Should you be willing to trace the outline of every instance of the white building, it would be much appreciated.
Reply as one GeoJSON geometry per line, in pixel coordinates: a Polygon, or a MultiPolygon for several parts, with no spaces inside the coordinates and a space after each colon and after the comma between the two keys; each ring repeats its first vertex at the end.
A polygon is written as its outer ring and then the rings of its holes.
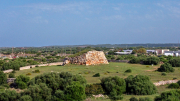
{"type": "Polygon", "coordinates": [[[166,56],[180,56],[180,51],[165,51],[164,54],[166,56]]]}
{"type": "Polygon", "coordinates": [[[155,50],[146,50],[146,53],[157,53],[157,51],[155,50]]]}
{"type": "Polygon", "coordinates": [[[131,54],[133,50],[123,50],[123,52],[114,52],[119,55],[124,55],[131,54]]]}

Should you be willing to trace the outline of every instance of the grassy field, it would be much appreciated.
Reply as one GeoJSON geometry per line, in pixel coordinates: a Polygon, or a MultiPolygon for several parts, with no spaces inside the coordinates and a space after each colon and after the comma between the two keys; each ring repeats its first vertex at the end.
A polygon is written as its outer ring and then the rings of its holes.
{"type": "MultiPolygon", "coordinates": [[[[139,75],[137,74],[145,75],[149,76],[152,82],[157,82],[163,80],[171,80],[174,78],[180,79],[180,68],[176,67],[175,68],[175,72],[171,73],[167,73],[167,75],[166,76],[162,76],[160,72],[154,71],[161,66],[157,65],[153,66],[147,65],[134,64],[122,63],[110,63],[107,65],[96,65],[92,66],[76,65],[71,65],[71,64],[63,66],[52,66],[38,67],[30,69],[19,71],[17,71],[15,75],[17,76],[22,74],[25,75],[28,73],[30,73],[32,74],[28,77],[32,78],[38,75],[49,72],[69,72],[73,74],[76,74],[81,75],[86,78],[88,84],[96,83],[100,83],[100,79],[104,77],[113,76],[118,76],[122,78],[125,78],[129,76],[130,75],[139,75]],[[92,77],[92,76],[97,73],[100,73],[101,76],[99,77],[92,77]],[[33,73],[31,72],[37,69],[41,70],[40,71],[40,73],[33,73]],[[132,71],[132,73],[124,73],[127,69],[131,69],[132,71]]],[[[124,95],[124,97],[123,101],[127,101],[133,96],[138,98],[141,97],[149,97],[153,99],[153,98],[161,93],[161,92],[169,90],[171,90],[167,88],[167,85],[158,87],[158,93],[153,95],[142,96],[130,95],[124,95]]],[[[111,101],[108,99],[100,99],[97,101],[111,101]]]]}

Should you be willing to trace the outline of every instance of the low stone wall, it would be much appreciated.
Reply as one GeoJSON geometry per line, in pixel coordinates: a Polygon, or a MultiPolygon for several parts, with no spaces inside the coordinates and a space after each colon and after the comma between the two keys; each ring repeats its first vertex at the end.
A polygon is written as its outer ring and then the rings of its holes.
{"type": "MultiPolygon", "coordinates": [[[[20,67],[20,70],[30,69],[31,68],[35,68],[37,66],[41,67],[42,66],[49,66],[58,65],[62,65],[64,63],[62,62],[57,62],[53,63],[43,64],[38,65],[34,65],[22,67],[20,67]]],[[[9,69],[9,70],[2,71],[5,73],[9,73],[13,71],[13,69],[9,69]]]]}
{"type": "Polygon", "coordinates": [[[156,86],[166,85],[167,84],[176,83],[180,80],[168,80],[166,81],[161,81],[154,83],[152,83],[156,86]]]}
{"type": "Polygon", "coordinates": [[[9,73],[13,71],[13,69],[8,69],[10,70],[5,70],[2,72],[6,73],[9,73]]]}

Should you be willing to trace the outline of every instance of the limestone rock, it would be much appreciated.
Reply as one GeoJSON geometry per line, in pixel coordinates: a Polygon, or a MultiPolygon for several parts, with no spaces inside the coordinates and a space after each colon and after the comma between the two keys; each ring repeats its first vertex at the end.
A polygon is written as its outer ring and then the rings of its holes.
{"type": "Polygon", "coordinates": [[[109,64],[105,56],[103,51],[88,51],[88,52],[79,56],[75,57],[67,58],[64,62],[64,64],[68,64],[69,63],[73,64],[86,65],[90,65],[105,64],[109,64]]]}

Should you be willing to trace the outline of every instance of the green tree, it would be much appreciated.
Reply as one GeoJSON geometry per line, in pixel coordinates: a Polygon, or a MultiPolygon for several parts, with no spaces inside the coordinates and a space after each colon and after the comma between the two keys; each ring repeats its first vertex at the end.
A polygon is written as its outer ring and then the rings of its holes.
{"type": "Polygon", "coordinates": [[[101,84],[107,94],[111,99],[116,100],[122,99],[122,96],[121,96],[125,91],[126,87],[126,83],[125,83],[124,79],[120,78],[116,76],[115,77],[111,77],[103,78],[101,80],[101,84]]]}
{"type": "Polygon", "coordinates": [[[9,78],[15,78],[15,74],[14,73],[10,73],[9,76],[9,78]]]}
{"type": "Polygon", "coordinates": [[[158,67],[158,71],[161,72],[174,72],[176,70],[170,65],[172,64],[166,63],[164,65],[163,63],[160,67],[159,69],[158,67]]]}
{"type": "Polygon", "coordinates": [[[32,101],[32,100],[31,96],[27,95],[25,95],[21,97],[20,100],[21,101],[32,101]]]}
{"type": "Polygon", "coordinates": [[[20,75],[15,79],[15,83],[16,83],[18,88],[23,89],[27,88],[27,84],[30,79],[30,77],[22,75],[20,75]]]}
{"type": "Polygon", "coordinates": [[[2,71],[0,71],[0,85],[7,83],[7,78],[6,74],[2,71]]]}
{"type": "Polygon", "coordinates": [[[126,83],[126,91],[128,94],[143,95],[149,95],[154,94],[158,91],[157,90],[155,86],[150,80],[148,76],[138,75],[135,76],[135,77],[131,75],[129,76],[125,79],[126,83]]]}
{"type": "Polygon", "coordinates": [[[180,99],[179,95],[180,97],[180,91],[178,90],[170,90],[172,91],[168,91],[161,93],[161,95],[160,96],[156,96],[154,100],[155,101],[179,101],[180,99]]]}
{"type": "Polygon", "coordinates": [[[137,53],[140,53],[145,54],[146,53],[146,49],[145,48],[141,48],[137,50],[137,53]]]}

